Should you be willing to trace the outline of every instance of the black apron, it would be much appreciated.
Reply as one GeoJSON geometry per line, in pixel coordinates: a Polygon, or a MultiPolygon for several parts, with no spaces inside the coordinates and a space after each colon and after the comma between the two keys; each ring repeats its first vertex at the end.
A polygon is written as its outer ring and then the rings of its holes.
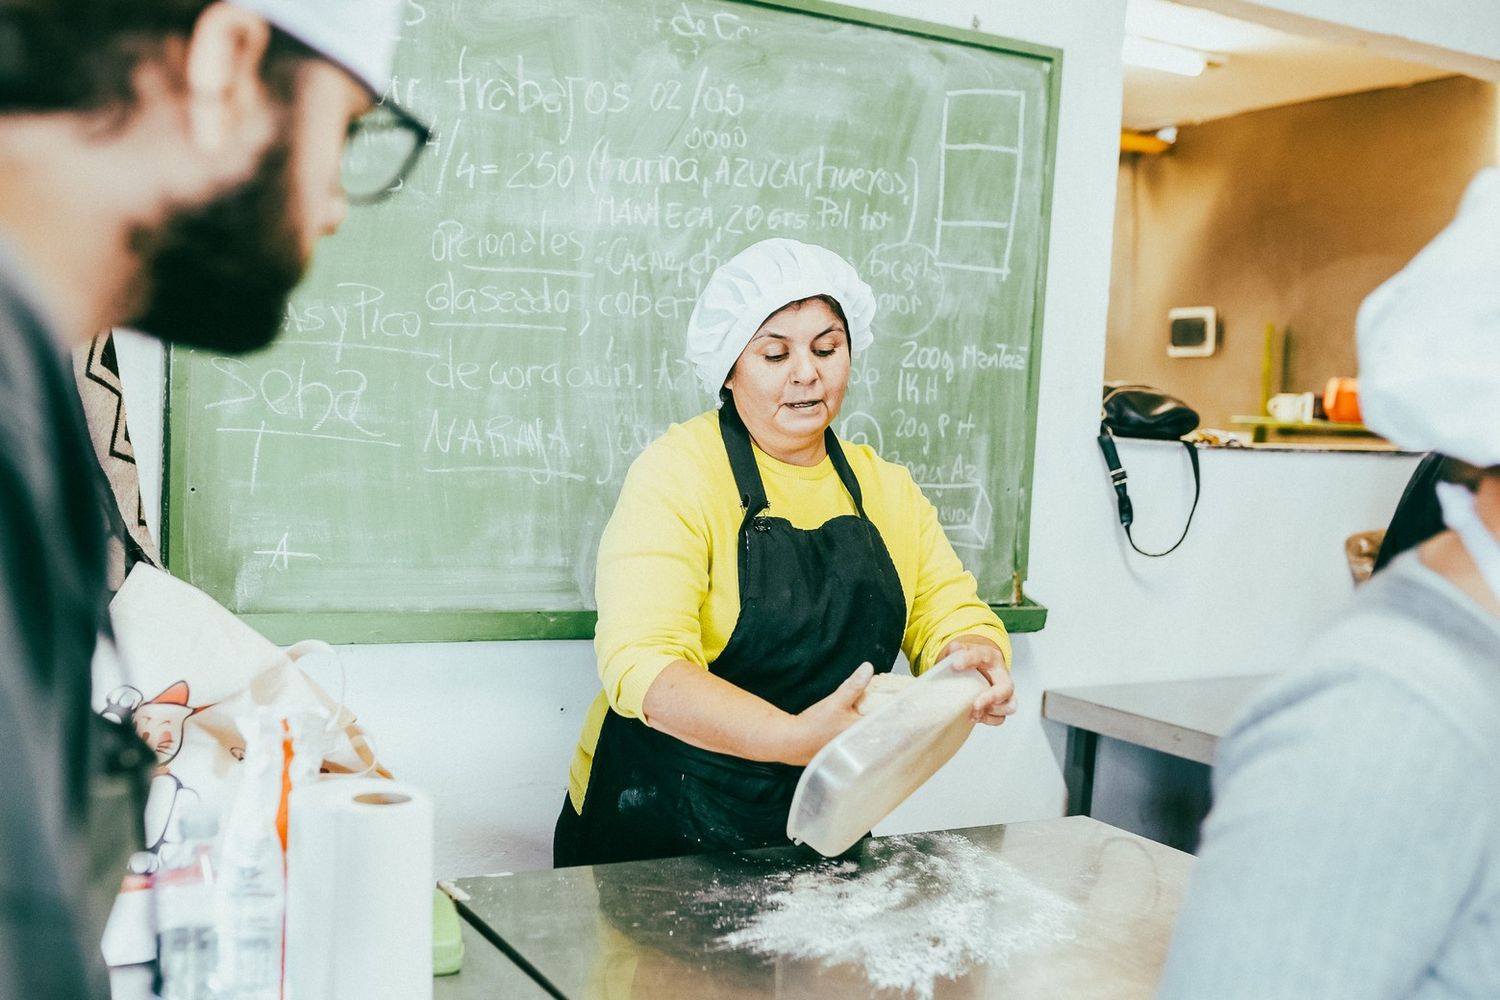
{"type": "MultiPolygon", "coordinates": [[[[863,512],[861,489],[831,429],[825,432],[826,449],[859,514],[839,516],[812,530],[797,529],[787,519],[763,515],[768,503],[748,433],[731,401],[721,409],[720,430],[744,509],[738,544],[740,612],[727,646],[710,667],[712,673],[794,715],[829,695],[865,660],[884,673],[893,667],[906,626],[906,607],[899,578],[878,530],[863,512]]],[[[697,748],[610,709],[602,725],[581,816],[565,800],[553,848],[557,866],[595,864],[785,844],[791,798],[802,769],[791,765],[756,762],[697,748]]]]}

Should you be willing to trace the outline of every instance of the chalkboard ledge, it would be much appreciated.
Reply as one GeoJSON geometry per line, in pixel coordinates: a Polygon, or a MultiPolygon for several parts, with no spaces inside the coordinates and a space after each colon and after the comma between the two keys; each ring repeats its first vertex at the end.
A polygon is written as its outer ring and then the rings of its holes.
{"type": "MultiPolygon", "coordinates": [[[[241,620],[274,642],[284,645],[313,637],[335,644],[369,644],[450,641],[543,640],[567,640],[592,639],[596,620],[595,611],[541,612],[507,612],[473,611],[420,613],[398,612],[262,613],[240,615],[241,620]]],[[[1048,609],[1027,598],[1021,605],[991,605],[1011,633],[1034,632],[1043,629],[1048,609]]]]}
{"type": "Polygon", "coordinates": [[[1047,607],[1025,597],[1020,605],[990,605],[1001,619],[1008,632],[1014,634],[1040,631],[1044,628],[1048,613],[1047,607]]]}

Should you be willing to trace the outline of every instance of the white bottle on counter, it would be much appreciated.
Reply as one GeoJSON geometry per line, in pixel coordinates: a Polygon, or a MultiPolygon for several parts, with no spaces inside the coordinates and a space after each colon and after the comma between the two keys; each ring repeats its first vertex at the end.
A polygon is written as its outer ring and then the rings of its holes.
{"type": "Polygon", "coordinates": [[[216,899],[218,926],[218,957],[216,981],[218,1000],[279,1000],[281,993],[283,933],[285,909],[285,859],[276,826],[281,780],[281,719],[264,709],[239,724],[247,743],[238,789],[230,807],[221,846],[216,899]]]}
{"type": "Polygon", "coordinates": [[[161,851],[162,866],[155,875],[152,892],[158,935],[158,963],[162,981],[162,1000],[216,1000],[212,984],[216,968],[215,883],[212,855],[218,820],[208,812],[201,811],[184,814],[178,821],[179,840],[164,844],[161,851]]]}

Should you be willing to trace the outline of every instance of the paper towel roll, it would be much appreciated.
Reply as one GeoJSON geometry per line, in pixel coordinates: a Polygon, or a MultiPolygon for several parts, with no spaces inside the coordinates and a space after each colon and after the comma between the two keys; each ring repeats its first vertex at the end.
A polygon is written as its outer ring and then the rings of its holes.
{"type": "Polygon", "coordinates": [[[429,797],[414,788],[388,780],[368,778],[327,778],[293,791],[289,804],[285,978],[287,1000],[427,1000],[432,994],[433,807],[429,797]]]}

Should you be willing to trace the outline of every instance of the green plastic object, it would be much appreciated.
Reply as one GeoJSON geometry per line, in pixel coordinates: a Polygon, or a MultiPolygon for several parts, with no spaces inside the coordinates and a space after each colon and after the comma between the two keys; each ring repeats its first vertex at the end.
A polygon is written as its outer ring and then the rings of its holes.
{"type": "Polygon", "coordinates": [[[445,976],[458,973],[461,969],[464,950],[458,913],[452,899],[440,889],[435,889],[433,900],[433,976],[445,976]]]}

